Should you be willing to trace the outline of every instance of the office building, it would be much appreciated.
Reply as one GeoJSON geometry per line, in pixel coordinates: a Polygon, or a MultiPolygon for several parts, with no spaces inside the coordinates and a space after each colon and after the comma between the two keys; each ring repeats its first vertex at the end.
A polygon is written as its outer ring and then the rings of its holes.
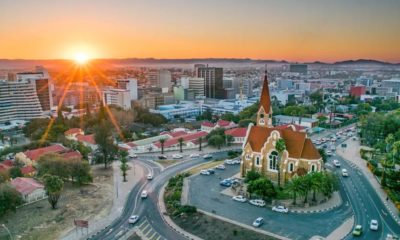
{"type": "Polygon", "coordinates": [[[196,77],[191,77],[193,78],[189,78],[189,90],[192,90],[194,95],[194,98],[198,97],[202,97],[205,96],[205,82],[204,78],[196,77]]]}
{"type": "Polygon", "coordinates": [[[158,87],[164,89],[168,92],[168,91],[171,87],[172,83],[172,76],[170,71],[166,70],[152,70],[147,74],[147,78],[151,86],[158,87]]]}
{"type": "Polygon", "coordinates": [[[198,67],[197,70],[197,77],[199,77],[204,78],[205,82],[205,95],[207,98],[211,98],[222,99],[226,98],[226,92],[223,87],[223,68],[210,67],[206,66],[207,67],[198,67]]]}
{"type": "Polygon", "coordinates": [[[398,94],[400,94],[400,79],[390,79],[388,80],[383,80],[382,83],[382,87],[387,88],[392,88],[392,92],[394,92],[398,94]]]}
{"type": "Polygon", "coordinates": [[[129,78],[131,79],[118,79],[117,82],[117,86],[120,90],[121,89],[129,90],[130,94],[130,98],[132,102],[132,100],[137,100],[138,98],[138,88],[137,79],[129,78]]]}
{"type": "Polygon", "coordinates": [[[131,99],[130,92],[129,90],[110,88],[103,90],[103,104],[109,105],[113,105],[118,106],[125,110],[127,110],[131,109],[131,99]]]}

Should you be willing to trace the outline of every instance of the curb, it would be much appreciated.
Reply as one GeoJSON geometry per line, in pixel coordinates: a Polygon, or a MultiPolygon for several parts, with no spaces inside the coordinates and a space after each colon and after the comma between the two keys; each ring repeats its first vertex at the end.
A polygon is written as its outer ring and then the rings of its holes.
{"type": "Polygon", "coordinates": [[[162,187],[159,193],[158,200],[158,204],[159,212],[163,221],[173,230],[177,233],[181,235],[187,239],[194,240],[202,240],[202,239],[190,233],[185,231],[173,222],[171,218],[167,215],[163,214],[166,213],[166,210],[164,202],[164,198],[165,188],[168,183],[167,181],[162,187]]]}
{"type": "Polygon", "coordinates": [[[342,205],[343,203],[342,197],[341,197],[339,192],[338,192],[340,200],[337,204],[334,205],[324,209],[312,210],[291,210],[288,212],[293,213],[301,213],[299,214],[304,213],[302,214],[311,213],[319,213],[329,211],[342,205]]]}

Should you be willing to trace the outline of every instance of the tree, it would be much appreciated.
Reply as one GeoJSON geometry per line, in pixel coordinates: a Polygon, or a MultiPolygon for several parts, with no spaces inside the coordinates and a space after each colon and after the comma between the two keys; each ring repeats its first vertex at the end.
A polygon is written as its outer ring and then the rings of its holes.
{"type": "Polygon", "coordinates": [[[330,197],[332,193],[338,189],[338,181],[337,176],[332,173],[326,172],[324,172],[322,176],[321,187],[320,191],[327,197],[330,197]]]}
{"type": "Polygon", "coordinates": [[[320,191],[322,188],[323,174],[320,172],[315,172],[310,174],[310,187],[313,192],[313,196],[312,201],[316,202],[316,193],[320,191]]]}
{"type": "Polygon", "coordinates": [[[327,154],[326,153],[325,149],[321,148],[319,149],[318,150],[320,155],[324,163],[326,163],[328,158],[327,154]]]}
{"type": "Polygon", "coordinates": [[[10,210],[15,211],[17,206],[21,205],[23,202],[22,198],[20,193],[15,190],[14,188],[7,184],[2,183],[1,185],[0,183],[0,216],[3,216],[6,212],[10,210]]]}
{"type": "Polygon", "coordinates": [[[304,203],[307,203],[308,201],[308,194],[311,189],[311,175],[309,174],[303,175],[305,176],[300,177],[301,181],[301,190],[304,196],[304,203]]]}
{"type": "Polygon", "coordinates": [[[164,154],[164,144],[166,140],[165,138],[161,138],[159,141],[161,146],[161,154],[164,154]]]}
{"type": "Polygon", "coordinates": [[[278,176],[278,185],[279,189],[281,187],[280,182],[281,184],[280,168],[282,157],[283,152],[286,150],[286,146],[285,142],[283,138],[281,138],[276,141],[275,149],[277,150],[277,151],[279,155],[278,158],[277,166],[278,176]]]}
{"type": "Polygon", "coordinates": [[[184,140],[182,137],[178,139],[180,150],[181,154],[183,152],[182,149],[183,144],[184,140]]]}
{"type": "Polygon", "coordinates": [[[39,176],[43,176],[47,174],[57,176],[63,179],[68,179],[70,176],[70,170],[67,164],[68,163],[61,155],[54,153],[50,153],[44,155],[39,158],[37,167],[38,169],[38,174],[39,176]]]}
{"type": "Polygon", "coordinates": [[[291,179],[287,186],[287,190],[293,195],[293,204],[296,205],[296,199],[299,193],[300,194],[301,194],[302,188],[302,184],[301,177],[296,176],[291,179]]]}
{"type": "Polygon", "coordinates": [[[358,103],[356,110],[356,114],[360,116],[362,115],[366,115],[370,112],[372,111],[372,107],[367,103],[360,103],[359,105],[358,103]]]}
{"type": "Polygon", "coordinates": [[[249,192],[254,193],[264,199],[270,199],[276,196],[278,194],[277,193],[271,181],[268,179],[264,177],[262,177],[255,180],[251,181],[250,181],[247,187],[249,192]]]}
{"type": "Polygon", "coordinates": [[[70,160],[66,160],[69,172],[70,178],[71,176],[72,181],[80,185],[86,184],[92,182],[93,180],[89,163],[87,161],[83,161],[79,159],[68,159],[70,160]]]}
{"type": "Polygon", "coordinates": [[[208,140],[208,145],[216,147],[219,149],[221,148],[221,147],[224,143],[224,138],[220,135],[215,135],[211,137],[208,140]]]}
{"type": "Polygon", "coordinates": [[[202,151],[202,145],[203,137],[201,137],[198,139],[199,145],[199,151],[202,151]]]}
{"type": "Polygon", "coordinates": [[[231,135],[225,135],[226,137],[226,143],[229,147],[234,141],[234,137],[231,135]]]}
{"type": "Polygon", "coordinates": [[[20,168],[18,167],[13,167],[9,169],[9,173],[11,178],[13,178],[13,179],[18,177],[22,177],[23,175],[20,168]]]}
{"type": "Polygon", "coordinates": [[[64,183],[62,179],[57,176],[47,174],[43,176],[43,177],[45,189],[47,193],[48,197],[48,200],[51,205],[52,209],[55,209],[62,192],[64,183]]]}
{"type": "Polygon", "coordinates": [[[119,156],[121,164],[120,167],[121,173],[122,171],[123,180],[124,182],[128,181],[126,179],[127,173],[126,173],[129,168],[128,164],[127,163],[127,159],[128,153],[125,151],[119,151],[119,156]]]}
{"type": "Polygon", "coordinates": [[[245,178],[244,182],[247,183],[248,183],[255,180],[259,179],[261,176],[262,175],[258,172],[254,170],[251,170],[247,172],[245,178]]]}
{"type": "Polygon", "coordinates": [[[95,135],[95,141],[98,147],[97,149],[97,153],[99,154],[100,161],[104,163],[104,168],[107,168],[108,164],[112,162],[115,158],[117,154],[117,147],[114,143],[110,126],[104,122],[103,122],[96,128],[95,135]]]}
{"type": "Polygon", "coordinates": [[[319,125],[325,124],[328,119],[326,116],[320,115],[322,116],[319,116],[317,117],[319,125]]]}

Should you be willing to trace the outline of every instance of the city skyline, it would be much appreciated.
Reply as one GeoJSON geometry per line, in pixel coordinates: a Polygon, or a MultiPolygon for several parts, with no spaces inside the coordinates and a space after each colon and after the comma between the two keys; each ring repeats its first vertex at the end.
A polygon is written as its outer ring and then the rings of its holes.
{"type": "Polygon", "coordinates": [[[400,21],[400,1],[387,1],[380,3],[373,1],[363,1],[362,5],[352,2],[344,1],[324,2],[311,0],[299,2],[295,1],[254,1],[247,3],[236,1],[201,1],[152,1],[147,3],[136,1],[87,1],[83,2],[73,1],[66,3],[47,1],[36,3],[26,1],[1,1],[0,6],[0,36],[0,59],[71,59],[83,53],[89,58],[148,58],[171,59],[206,58],[244,58],[281,60],[305,62],[316,61],[332,62],[351,59],[372,59],[396,63],[400,62],[400,47],[397,43],[400,38],[400,29],[397,25],[400,21]]]}

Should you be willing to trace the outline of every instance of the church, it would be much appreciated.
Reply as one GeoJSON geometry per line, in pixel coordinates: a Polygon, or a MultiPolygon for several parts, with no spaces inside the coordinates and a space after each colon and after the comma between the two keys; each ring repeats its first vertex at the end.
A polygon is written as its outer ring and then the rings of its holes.
{"type": "Polygon", "coordinates": [[[273,127],[272,120],[272,109],[267,74],[265,73],[263,85],[260,99],[256,125],[249,124],[246,135],[246,138],[243,144],[243,149],[240,174],[243,178],[249,170],[254,170],[259,172],[274,182],[278,182],[278,175],[280,178],[280,183],[287,183],[292,177],[322,170],[323,166],[323,161],[318,150],[304,131],[299,131],[294,125],[278,126],[273,127]],[[283,139],[287,148],[280,154],[275,147],[276,143],[279,139],[283,139]]]}

